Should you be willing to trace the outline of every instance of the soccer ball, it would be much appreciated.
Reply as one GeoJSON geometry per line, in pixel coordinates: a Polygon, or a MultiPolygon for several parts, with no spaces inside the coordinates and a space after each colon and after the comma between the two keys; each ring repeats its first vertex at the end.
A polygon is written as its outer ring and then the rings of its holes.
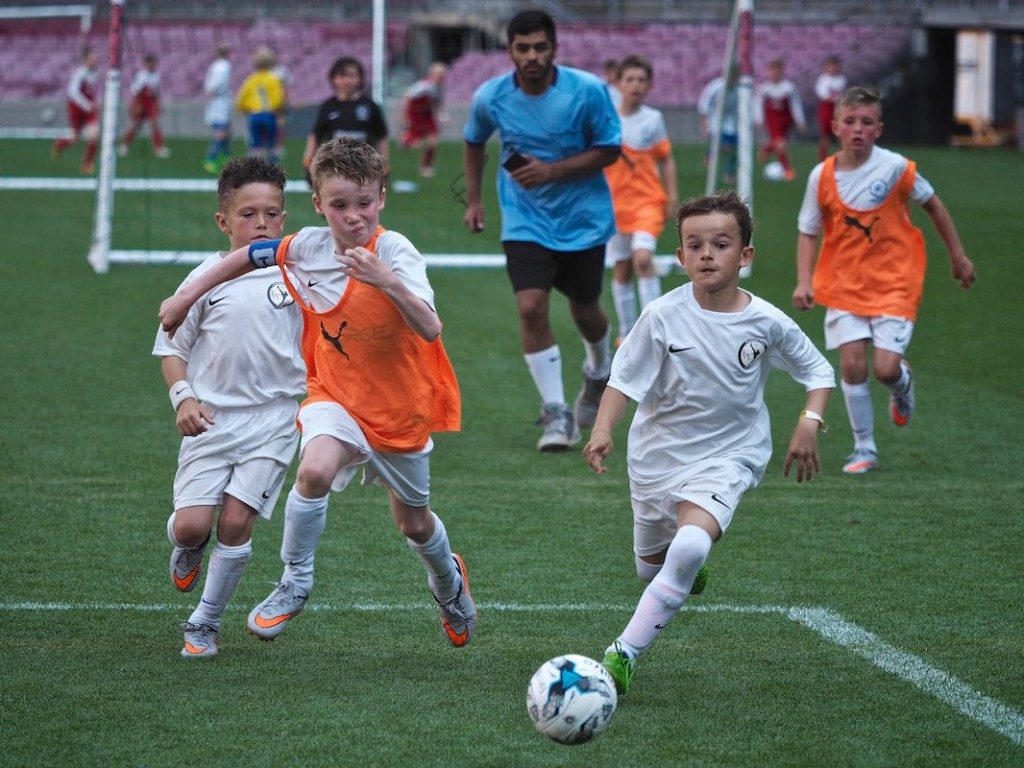
{"type": "Polygon", "coordinates": [[[785,170],[782,164],[777,161],[773,161],[766,164],[763,169],[763,176],[768,181],[775,182],[779,182],[783,180],[785,176],[785,170]]]}
{"type": "Polygon", "coordinates": [[[609,725],[617,705],[617,696],[614,682],[603,666],[593,659],[581,655],[569,654],[548,660],[535,672],[529,683],[526,700],[528,714],[537,730],[554,741],[563,744],[577,744],[589,741],[609,725]]]}

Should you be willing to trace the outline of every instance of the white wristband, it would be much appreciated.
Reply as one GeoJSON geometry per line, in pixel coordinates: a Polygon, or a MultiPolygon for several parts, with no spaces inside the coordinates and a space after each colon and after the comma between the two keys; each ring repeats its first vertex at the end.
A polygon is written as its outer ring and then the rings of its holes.
{"type": "Polygon", "coordinates": [[[816,412],[809,410],[805,410],[800,413],[800,418],[806,418],[818,422],[818,429],[824,432],[826,432],[828,428],[822,416],[816,412]]]}
{"type": "Polygon", "coordinates": [[[198,399],[188,382],[185,380],[179,380],[170,387],[168,394],[173,408],[176,412],[183,401],[189,398],[198,399]]]}

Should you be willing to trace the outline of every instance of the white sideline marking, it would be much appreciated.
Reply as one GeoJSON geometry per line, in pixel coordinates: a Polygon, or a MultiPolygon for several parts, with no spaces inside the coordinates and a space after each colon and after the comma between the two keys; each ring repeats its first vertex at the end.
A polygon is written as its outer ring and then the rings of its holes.
{"type": "MultiPolygon", "coordinates": [[[[982,694],[943,670],[930,665],[921,658],[900,650],[830,609],[822,607],[789,607],[773,605],[710,605],[684,606],[683,611],[691,613],[725,613],[778,615],[812,630],[828,641],[855,654],[940,700],[967,717],[1004,736],[1020,746],[1024,746],[1024,715],[1009,706],[982,694]]],[[[116,611],[165,612],[190,609],[185,605],[166,603],[147,604],[99,602],[68,603],[62,602],[1,602],[0,611],[116,611]]],[[[515,613],[544,612],[631,612],[635,606],[600,603],[540,604],[502,603],[482,603],[478,606],[484,610],[515,613]]],[[[371,602],[335,605],[327,604],[309,604],[305,610],[317,612],[368,612],[433,610],[426,604],[391,604],[371,602]]]]}

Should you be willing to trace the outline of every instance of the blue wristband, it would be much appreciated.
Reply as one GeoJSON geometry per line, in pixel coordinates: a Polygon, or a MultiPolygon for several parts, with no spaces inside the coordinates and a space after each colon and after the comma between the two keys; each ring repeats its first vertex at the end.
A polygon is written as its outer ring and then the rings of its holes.
{"type": "Polygon", "coordinates": [[[282,241],[280,239],[276,240],[262,241],[250,244],[248,252],[248,258],[255,268],[267,268],[276,264],[276,251],[282,241]]]}

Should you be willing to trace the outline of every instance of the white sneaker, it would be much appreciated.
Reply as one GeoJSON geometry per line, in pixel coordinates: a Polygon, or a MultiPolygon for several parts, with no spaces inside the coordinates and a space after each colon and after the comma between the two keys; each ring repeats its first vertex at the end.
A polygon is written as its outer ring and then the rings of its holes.
{"type": "Polygon", "coordinates": [[[170,157],[171,153],[170,149],[165,146],[160,147],[156,149],[155,148],[154,153],[156,157],[161,159],[165,159],[170,157]]]}
{"type": "Polygon", "coordinates": [[[247,627],[250,633],[264,640],[272,640],[282,633],[290,620],[302,611],[308,598],[308,594],[299,594],[291,582],[279,584],[271,594],[251,611],[247,619],[247,627]]]}
{"type": "Polygon", "coordinates": [[[184,634],[184,643],[180,654],[186,658],[205,658],[215,656],[219,649],[218,629],[206,624],[193,624],[185,621],[180,627],[184,634]]]}
{"type": "Polygon", "coordinates": [[[118,157],[122,158],[127,156],[129,151],[128,146],[122,143],[118,145],[117,151],[118,157]]]}
{"type": "Polygon", "coordinates": [[[543,432],[537,444],[537,449],[542,452],[562,452],[568,450],[580,442],[580,433],[573,413],[565,404],[548,404],[543,407],[541,415],[536,424],[543,427],[543,432]]]}

